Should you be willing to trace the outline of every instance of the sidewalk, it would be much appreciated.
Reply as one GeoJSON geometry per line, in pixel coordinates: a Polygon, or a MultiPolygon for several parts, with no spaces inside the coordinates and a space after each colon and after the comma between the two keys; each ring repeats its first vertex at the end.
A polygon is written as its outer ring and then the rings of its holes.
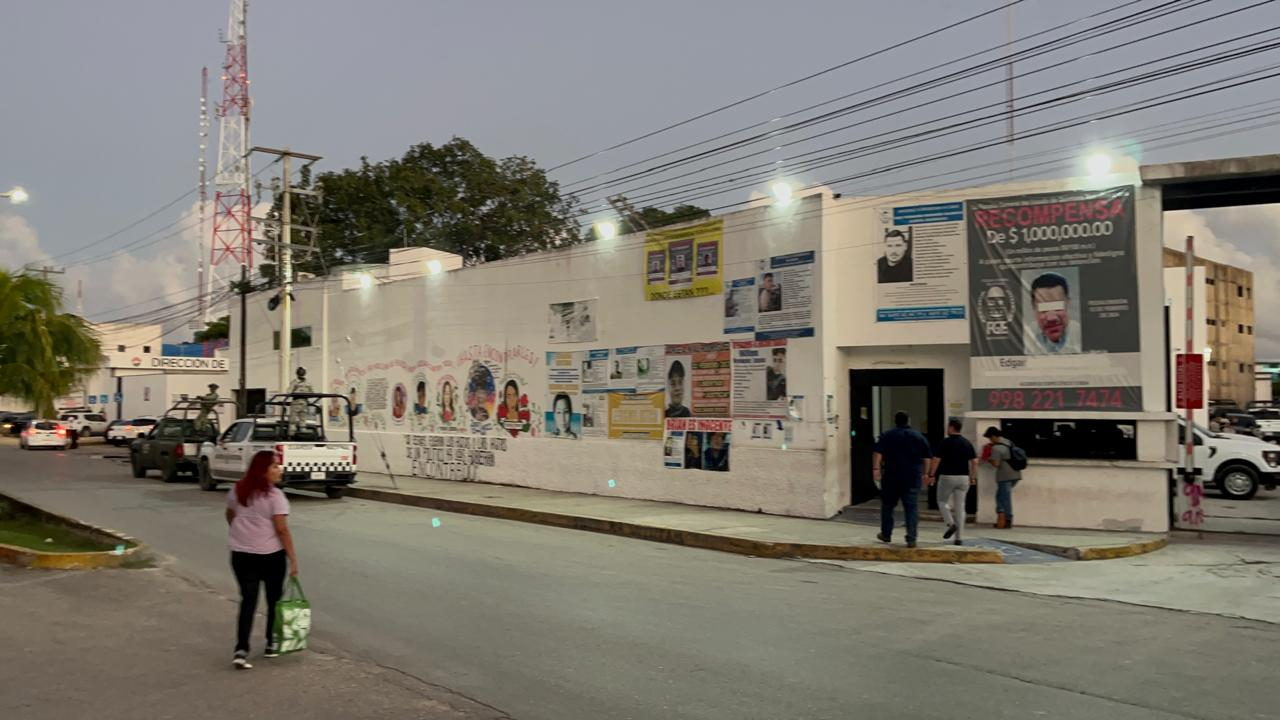
{"type": "Polygon", "coordinates": [[[326,720],[424,718],[434,720],[497,720],[507,715],[393,670],[315,650],[268,660],[260,658],[263,617],[256,619],[254,669],[239,672],[230,667],[236,605],[163,570],[106,570],[87,572],[23,570],[0,565],[0,614],[4,627],[4,678],[0,685],[0,716],[9,720],[55,720],[78,717],[112,720],[158,719],[211,720],[226,718],[308,718],[326,720]]]}
{"type": "Polygon", "coordinates": [[[595,532],[754,556],[904,562],[961,563],[990,563],[1106,559],[1136,555],[1163,548],[1168,538],[1162,534],[1023,528],[996,530],[988,526],[973,526],[966,531],[965,546],[958,547],[942,540],[943,523],[920,521],[919,548],[905,548],[901,526],[895,532],[893,545],[877,542],[878,525],[795,518],[600,495],[586,495],[490,484],[397,477],[394,483],[387,475],[360,473],[358,484],[348,490],[349,497],[595,532]]]}

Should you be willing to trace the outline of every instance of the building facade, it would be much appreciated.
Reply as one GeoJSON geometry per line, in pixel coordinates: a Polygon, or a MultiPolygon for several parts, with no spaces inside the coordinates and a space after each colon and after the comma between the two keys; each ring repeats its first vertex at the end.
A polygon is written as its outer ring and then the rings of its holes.
{"type": "MultiPolygon", "coordinates": [[[[1242,408],[1255,399],[1255,377],[1256,373],[1254,319],[1253,273],[1245,269],[1196,257],[1195,266],[1204,268],[1204,282],[1206,289],[1206,321],[1208,328],[1207,359],[1209,391],[1211,399],[1230,401],[1242,408]]],[[[1185,267],[1185,252],[1165,247],[1164,252],[1164,265],[1170,268],[1185,267]]]]}
{"type": "MultiPolygon", "coordinates": [[[[1001,426],[1036,458],[1018,494],[1020,524],[1160,531],[1169,528],[1169,475],[1176,444],[1169,403],[1159,188],[1143,187],[1135,176],[1113,176],[1107,181],[1049,181],[871,198],[812,195],[785,205],[767,203],[705,221],[467,268],[410,260],[296,283],[293,323],[311,342],[294,353],[291,366],[306,366],[311,383],[350,401],[364,472],[383,472],[383,451],[395,474],[488,482],[823,518],[877,497],[870,464],[872,442],[900,409],[930,438],[941,438],[948,415],[965,419],[965,433],[979,443],[986,426],[1001,426]]],[[[246,356],[249,393],[267,396],[287,386],[276,345],[280,319],[262,292],[249,300],[246,356]]],[[[972,499],[980,522],[994,519],[994,480],[985,470],[972,499]]],[[[332,399],[322,420],[335,434],[346,432],[346,400],[332,399]]],[[[228,358],[238,359],[235,326],[228,358]]]]}

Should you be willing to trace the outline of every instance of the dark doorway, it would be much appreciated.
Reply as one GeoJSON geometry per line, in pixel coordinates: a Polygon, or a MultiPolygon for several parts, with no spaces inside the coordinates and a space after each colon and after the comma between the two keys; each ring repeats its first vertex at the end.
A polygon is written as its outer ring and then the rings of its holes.
{"type": "MultiPolygon", "coordinates": [[[[934,443],[944,437],[946,419],[944,407],[943,384],[944,373],[942,369],[901,369],[897,370],[850,370],[851,404],[851,505],[858,505],[879,497],[879,491],[872,478],[871,463],[874,444],[880,433],[892,427],[894,413],[901,411],[911,414],[912,426],[934,443]]],[[[929,487],[927,507],[936,508],[936,490],[929,487]]]]}

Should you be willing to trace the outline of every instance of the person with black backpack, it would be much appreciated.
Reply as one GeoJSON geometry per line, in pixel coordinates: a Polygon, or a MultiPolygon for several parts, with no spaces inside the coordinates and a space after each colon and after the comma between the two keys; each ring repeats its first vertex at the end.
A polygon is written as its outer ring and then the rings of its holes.
{"type": "Polygon", "coordinates": [[[1000,428],[992,426],[984,432],[984,437],[990,441],[990,454],[984,453],[987,462],[996,469],[997,490],[996,497],[997,519],[995,528],[1011,528],[1013,524],[1013,489],[1021,478],[1021,471],[1027,466],[1027,457],[1024,451],[1003,437],[1000,428]]]}

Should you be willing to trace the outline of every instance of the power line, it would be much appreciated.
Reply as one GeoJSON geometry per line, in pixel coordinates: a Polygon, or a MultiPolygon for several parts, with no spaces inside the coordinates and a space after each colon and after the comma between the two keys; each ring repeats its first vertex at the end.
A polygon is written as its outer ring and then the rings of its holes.
{"type": "Polygon", "coordinates": [[[672,124],[549,168],[547,172],[553,172],[610,151],[616,150],[755,100],[824,75],[947,31],[1020,4],[1024,0],[1013,0],[992,9],[916,36],[901,43],[886,46],[866,54],[785,83],[672,124]]]}

